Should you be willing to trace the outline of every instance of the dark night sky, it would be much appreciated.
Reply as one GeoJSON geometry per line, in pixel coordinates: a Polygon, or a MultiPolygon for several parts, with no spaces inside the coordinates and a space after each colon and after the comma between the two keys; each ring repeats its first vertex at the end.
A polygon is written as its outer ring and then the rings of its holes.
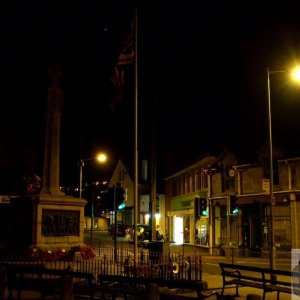
{"type": "MultiPolygon", "coordinates": [[[[140,159],[149,157],[151,137],[150,130],[151,118],[157,121],[157,152],[160,172],[171,158],[177,158],[175,168],[208,152],[217,155],[226,146],[245,163],[257,159],[256,152],[267,141],[266,80],[266,66],[275,71],[285,69],[298,60],[300,47],[300,34],[299,4],[295,1],[286,1],[276,5],[271,1],[141,1],[139,12],[139,97],[140,159]]],[[[112,92],[111,79],[115,62],[124,40],[129,33],[133,12],[133,1],[102,0],[98,1],[72,1],[68,6],[59,1],[52,1],[48,4],[39,1],[9,1],[1,7],[0,31],[1,35],[1,128],[0,169],[7,170],[25,164],[40,175],[43,152],[43,141],[48,84],[48,67],[56,61],[65,73],[61,85],[65,95],[62,122],[61,179],[63,184],[77,182],[78,172],[77,163],[80,157],[90,157],[97,148],[107,149],[115,159],[122,158],[129,161],[133,159],[133,67],[126,67],[124,101],[114,110],[109,109],[112,92]]],[[[273,142],[285,147],[288,155],[300,156],[300,144],[297,138],[300,126],[300,88],[289,84],[284,74],[274,74],[271,78],[272,92],[273,142]]]]}

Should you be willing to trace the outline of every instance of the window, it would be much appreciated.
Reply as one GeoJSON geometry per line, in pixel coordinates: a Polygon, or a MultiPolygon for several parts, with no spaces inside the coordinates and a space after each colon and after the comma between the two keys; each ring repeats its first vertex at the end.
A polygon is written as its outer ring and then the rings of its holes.
{"type": "Polygon", "coordinates": [[[198,172],[198,189],[200,190],[202,187],[202,179],[203,173],[201,169],[199,169],[198,172]]]}
{"type": "Polygon", "coordinates": [[[207,173],[201,172],[201,189],[206,189],[208,186],[208,182],[207,173]]]}
{"type": "Polygon", "coordinates": [[[185,194],[186,189],[185,188],[185,178],[183,174],[181,177],[181,195],[185,194]]]}
{"type": "Polygon", "coordinates": [[[194,178],[195,182],[195,190],[198,190],[199,188],[199,184],[198,179],[199,181],[198,176],[198,170],[195,170],[195,178],[194,176],[195,180],[194,178]]]}
{"type": "Polygon", "coordinates": [[[191,189],[191,192],[194,192],[195,190],[195,174],[194,176],[195,171],[192,171],[190,174],[191,189]]]}
{"type": "Polygon", "coordinates": [[[278,166],[277,159],[273,159],[273,181],[274,185],[279,185],[279,171],[278,166]]]}
{"type": "Polygon", "coordinates": [[[270,176],[269,160],[267,158],[263,158],[262,161],[263,177],[263,178],[267,179],[270,178],[269,174],[270,176]]]}
{"type": "Polygon", "coordinates": [[[178,190],[178,194],[176,195],[181,195],[182,191],[181,181],[181,177],[176,177],[177,186],[178,190]]]}
{"type": "Polygon", "coordinates": [[[184,177],[184,192],[185,194],[189,192],[189,179],[187,173],[184,177]]]}
{"type": "Polygon", "coordinates": [[[177,183],[176,178],[172,180],[172,196],[177,196],[177,183]]]}
{"type": "MultiPolygon", "coordinates": [[[[264,158],[262,161],[263,174],[263,178],[267,178],[266,179],[270,178],[270,163],[268,158],[264,158]]],[[[277,159],[273,159],[273,184],[275,185],[279,185],[279,172],[277,159]]]]}
{"type": "Polygon", "coordinates": [[[295,164],[291,164],[291,184],[293,188],[295,186],[297,182],[296,173],[296,168],[295,164]]]}

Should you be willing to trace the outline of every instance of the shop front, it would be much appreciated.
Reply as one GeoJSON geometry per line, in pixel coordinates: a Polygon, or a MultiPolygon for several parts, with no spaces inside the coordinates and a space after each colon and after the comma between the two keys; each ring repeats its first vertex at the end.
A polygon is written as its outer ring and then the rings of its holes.
{"type": "MultiPolygon", "coordinates": [[[[209,214],[209,207],[205,206],[206,213],[201,214],[201,210],[199,205],[199,194],[194,194],[187,197],[180,197],[173,199],[171,207],[171,211],[168,212],[169,220],[169,224],[170,240],[178,244],[184,244],[197,245],[202,247],[209,248],[209,233],[210,229],[209,214]]],[[[207,203],[206,196],[201,194],[202,198],[200,199],[205,199],[205,203],[207,203]]]]}
{"type": "Polygon", "coordinates": [[[170,215],[170,221],[169,223],[171,227],[170,229],[171,235],[171,241],[177,244],[193,244],[194,242],[194,237],[192,234],[194,226],[193,221],[194,223],[194,218],[191,212],[192,211],[187,210],[185,211],[178,211],[174,212],[174,210],[170,215]]]}
{"type": "Polygon", "coordinates": [[[227,219],[227,197],[225,196],[223,197],[211,198],[210,201],[211,204],[210,207],[211,231],[210,246],[211,247],[210,252],[213,255],[224,255],[224,248],[227,242],[227,236],[228,232],[227,227],[228,222],[227,219]]]}
{"type": "Polygon", "coordinates": [[[169,223],[170,241],[171,241],[177,244],[195,244],[195,228],[194,223],[195,225],[194,202],[194,198],[190,199],[190,198],[179,198],[172,201],[171,210],[168,214],[169,218],[169,223]]]}
{"type": "Polygon", "coordinates": [[[250,256],[259,256],[270,253],[269,252],[270,245],[272,238],[274,243],[276,250],[290,250],[292,246],[291,217],[291,213],[289,195],[283,194],[284,193],[275,195],[276,199],[276,204],[271,206],[269,205],[270,201],[269,196],[265,195],[240,197],[238,202],[241,208],[241,214],[240,219],[241,223],[240,230],[241,241],[242,241],[241,247],[247,251],[250,256]],[[273,228],[273,234],[271,231],[273,228]]]}
{"type": "Polygon", "coordinates": [[[206,247],[210,246],[209,245],[209,227],[208,218],[199,218],[196,223],[195,228],[195,245],[206,247]]]}

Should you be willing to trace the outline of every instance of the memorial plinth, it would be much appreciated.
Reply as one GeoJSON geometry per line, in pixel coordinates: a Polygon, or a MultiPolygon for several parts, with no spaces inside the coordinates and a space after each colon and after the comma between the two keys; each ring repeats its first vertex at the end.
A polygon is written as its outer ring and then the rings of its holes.
{"type": "Polygon", "coordinates": [[[61,192],[59,185],[60,142],[60,126],[61,112],[63,104],[63,92],[60,87],[59,82],[62,76],[62,72],[58,66],[55,64],[49,68],[49,75],[52,80],[52,82],[48,89],[48,98],[44,155],[44,165],[42,183],[42,189],[40,195],[33,200],[32,237],[32,246],[49,249],[60,248],[69,248],[84,244],[84,206],[87,204],[85,200],[68,196],[61,192]]]}
{"type": "Polygon", "coordinates": [[[86,205],[86,201],[82,199],[65,196],[56,196],[48,194],[41,194],[39,198],[37,198],[33,204],[33,246],[46,249],[61,248],[67,249],[76,246],[84,244],[84,206],[86,205]]]}

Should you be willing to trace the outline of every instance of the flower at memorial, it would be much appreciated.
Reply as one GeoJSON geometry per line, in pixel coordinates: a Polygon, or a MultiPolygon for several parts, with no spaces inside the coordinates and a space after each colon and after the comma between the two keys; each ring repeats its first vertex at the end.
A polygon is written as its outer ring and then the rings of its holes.
{"type": "Polygon", "coordinates": [[[25,256],[25,258],[30,260],[33,261],[54,261],[63,260],[67,259],[68,255],[69,254],[64,251],[63,251],[60,249],[54,249],[56,250],[50,249],[46,250],[38,247],[33,247],[35,248],[30,248],[26,251],[25,256]]]}
{"type": "Polygon", "coordinates": [[[75,253],[78,254],[80,259],[87,260],[95,258],[95,254],[93,248],[90,246],[73,246],[75,247],[71,247],[69,250],[63,249],[42,249],[38,247],[29,248],[25,253],[25,257],[27,260],[34,261],[68,261],[72,260],[76,257],[75,253]]]}
{"type": "Polygon", "coordinates": [[[69,254],[74,257],[75,253],[80,253],[81,259],[87,260],[95,258],[95,254],[93,248],[90,246],[76,246],[71,248],[69,254]]]}

